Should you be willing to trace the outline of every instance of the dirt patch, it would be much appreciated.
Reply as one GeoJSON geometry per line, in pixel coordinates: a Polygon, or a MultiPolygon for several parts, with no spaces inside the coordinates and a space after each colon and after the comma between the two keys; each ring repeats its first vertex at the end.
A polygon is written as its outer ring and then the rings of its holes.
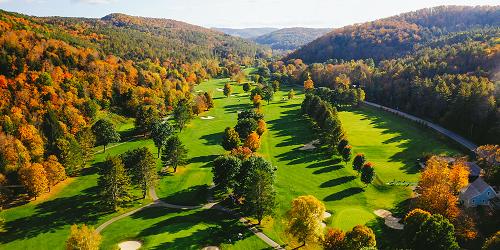
{"type": "Polygon", "coordinates": [[[315,144],[316,145],[319,144],[319,140],[318,139],[311,141],[311,142],[304,145],[303,147],[299,148],[299,150],[311,150],[316,148],[315,144]]]}
{"type": "Polygon", "coordinates": [[[200,119],[205,120],[210,120],[216,118],[212,116],[203,116],[201,117],[200,118],[200,119]]]}
{"type": "Polygon", "coordinates": [[[120,250],[135,250],[139,249],[142,245],[142,243],[138,241],[125,241],[118,244],[120,250]]]}

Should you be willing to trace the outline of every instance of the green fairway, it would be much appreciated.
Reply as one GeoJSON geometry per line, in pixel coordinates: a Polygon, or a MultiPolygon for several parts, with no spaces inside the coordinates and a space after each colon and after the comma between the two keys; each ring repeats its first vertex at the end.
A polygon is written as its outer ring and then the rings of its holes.
{"type": "MultiPolygon", "coordinates": [[[[415,160],[427,152],[453,154],[459,153],[435,134],[403,119],[375,109],[364,107],[351,111],[340,111],[340,116],[354,152],[364,152],[368,160],[374,163],[377,175],[375,183],[367,187],[359,181],[359,176],[336,157],[328,157],[322,147],[308,152],[298,149],[320,136],[312,130],[311,122],[300,113],[300,105],[304,96],[300,92],[294,100],[283,100],[289,89],[285,87],[275,94],[274,99],[270,104],[264,103],[263,110],[269,131],[262,136],[262,145],[258,153],[278,167],[276,183],[278,202],[273,220],[265,219],[262,230],[281,245],[290,242],[284,234],[284,214],[289,209],[291,200],[299,195],[312,194],[324,202],[332,217],[327,220],[327,225],[347,230],[358,224],[370,224],[381,235],[383,230],[376,222],[373,211],[381,208],[391,210],[410,197],[410,187],[386,185],[392,181],[417,182],[419,169],[415,167],[415,160]]],[[[114,223],[102,232],[104,249],[111,249],[123,240],[134,239],[142,241],[147,248],[160,249],[192,249],[212,244],[219,245],[226,249],[260,249],[266,247],[265,243],[242,227],[236,220],[216,211],[199,209],[183,211],[160,208],[149,208],[114,223]],[[243,233],[243,239],[238,240],[237,233],[243,233]]],[[[212,184],[211,161],[224,152],[220,142],[224,127],[235,126],[238,111],[252,107],[248,94],[243,92],[242,87],[234,83],[232,96],[226,98],[220,90],[229,79],[214,79],[196,86],[195,91],[210,91],[214,98],[215,108],[194,118],[179,135],[188,149],[189,165],[178,168],[177,173],[169,173],[161,178],[157,191],[158,196],[166,202],[182,205],[196,205],[206,203],[208,195],[208,187],[212,184]],[[213,119],[200,119],[211,115],[213,119]]],[[[103,214],[95,211],[97,174],[94,168],[90,168],[50,200],[37,204],[28,204],[4,211],[9,233],[2,235],[0,241],[4,249],[22,249],[35,247],[39,249],[62,249],[72,223],[84,223],[96,226],[117,214],[103,214]]],[[[145,146],[156,154],[156,149],[150,139],[135,138],[126,143],[110,145],[105,153],[96,154],[94,163],[103,161],[106,155],[117,155],[134,148],[145,146]]],[[[129,131],[133,127],[132,120],[111,116],[121,131],[129,131]]],[[[98,153],[103,147],[99,147],[94,150],[98,153]]],[[[139,201],[131,206],[139,206],[139,201]]]]}

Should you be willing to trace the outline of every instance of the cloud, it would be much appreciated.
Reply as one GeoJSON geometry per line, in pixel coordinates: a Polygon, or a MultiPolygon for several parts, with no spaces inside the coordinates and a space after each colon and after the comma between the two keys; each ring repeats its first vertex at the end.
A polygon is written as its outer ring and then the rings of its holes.
{"type": "Polygon", "coordinates": [[[117,1],[115,0],[71,0],[74,2],[88,4],[109,4],[117,1]]]}

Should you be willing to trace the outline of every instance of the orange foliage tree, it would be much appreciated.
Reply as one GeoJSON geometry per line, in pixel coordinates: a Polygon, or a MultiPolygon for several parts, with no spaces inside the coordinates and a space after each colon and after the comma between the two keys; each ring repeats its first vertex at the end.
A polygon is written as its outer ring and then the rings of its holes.
{"type": "Polygon", "coordinates": [[[45,170],[48,182],[48,187],[50,192],[50,187],[62,181],[67,178],[66,177],[65,168],[58,161],[57,157],[53,155],[51,155],[43,162],[43,166],[45,170]]]}
{"type": "Polygon", "coordinates": [[[259,136],[256,132],[252,132],[247,138],[243,146],[248,148],[254,152],[260,147],[260,140],[259,136]]]}
{"type": "Polygon", "coordinates": [[[22,124],[18,129],[18,135],[21,142],[26,146],[30,153],[32,159],[36,161],[38,161],[42,156],[44,152],[43,141],[41,136],[35,126],[28,124],[22,124]]]}
{"type": "Polygon", "coordinates": [[[35,198],[46,191],[48,187],[48,183],[47,176],[46,172],[42,164],[37,163],[33,163],[33,164],[20,168],[18,173],[20,177],[21,182],[28,192],[28,194],[35,197],[35,198]]]}
{"type": "Polygon", "coordinates": [[[256,131],[259,136],[259,137],[264,133],[266,133],[264,132],[268,130],[267,129],[265,121],[262,119],[260,119],[257,124],[258,126],[257,125],[257,129],[256,131]]]}

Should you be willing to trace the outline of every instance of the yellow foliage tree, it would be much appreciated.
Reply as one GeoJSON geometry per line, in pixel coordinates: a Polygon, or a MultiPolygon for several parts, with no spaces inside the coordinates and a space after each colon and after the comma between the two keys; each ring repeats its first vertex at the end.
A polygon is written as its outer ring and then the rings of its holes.
{"type": "Polygon", "coordinates": [[[260,139],[259,135],[255,132],[252,132],[247,138],[243,146],[248,148],[254,152],[257,151],[258,148],[260,148],[260,139]]]}
{"type": "Polygon", "coordinates": [[[304,196],[299,196],[292,201],[292,208],[287,212],[288,218],[287,232],[296,238],[304,246],[308,240],[313,242],[321,239],[323,230],[322,221],[325,210],[324,204],[312,195],[306,195],[304,196]]]}
{"type": "Polygon", "coordinates": [[[101,236],[95,231],[93,227],[87,227],[85,224],[80,227],[76,225],[72,225],[70,231],[70,235],[66,242],[66,250],[99,250],[99,246],[101,242],[101,236]]]}
{"type": "Polygon", "coordinates": [[[46,172],[48,182],[49,190],[50,192],[50,187],[62,181],[67,178],[66,177],[65,168],[58,161],[57,157],[53,155],[50,155],[47,159],[47,160],[43,162],[43,166],[46,172]]]}
{"type": "Polygon", "coordinates": [[[265,121],[262,119],[260,119],[257,124],[258,126],[256,131],[259,136],[260,137],[267,129],[265,121]]]}
{"type": "Polygon", "coordinates": [[[37,197],[46,191],[48,187],[48,182],[46,172],[44,168],[41,164],[37,163],[33,163],[33,164],[25,166],[19,169],[19,174],[21,182],[31,196],[37,197]]]}
{"type": "Polygon", "coordinates": [[[0,132],[0,156],[3,160],[3,164],[5,164],[3,167],[4,175],[13,172],[17,172],[19,168],[20,168],[29,164],[31,160],[30,154],[24,145],[17,139],[10,135],[5,134],[0,132]]]}
{"type": "Polygon", "coordinates": [[[28,124],[23,124],[25,125],[21,125],[18,129],[18,135],[21,142],[26,146],[30,153],[32,159],[36,161],[40,159],[44,152],[43,144],[43,140],[35,126],[28,124]]]}
{"type": "Polygon", "coordinates": [[[260,95],[256,94],[253,98],[252,100],[253,102],[254,107],[258,109],[262,106],[261,105],[262,97],[260,95]]]}
{"type": "Polygon", "coordinates": [[[314,89],[314,84],[313,80],[309,77],[308,78],[305,82],[304,80],[304,89],[306,92],[311,90],[314,89]]]}

